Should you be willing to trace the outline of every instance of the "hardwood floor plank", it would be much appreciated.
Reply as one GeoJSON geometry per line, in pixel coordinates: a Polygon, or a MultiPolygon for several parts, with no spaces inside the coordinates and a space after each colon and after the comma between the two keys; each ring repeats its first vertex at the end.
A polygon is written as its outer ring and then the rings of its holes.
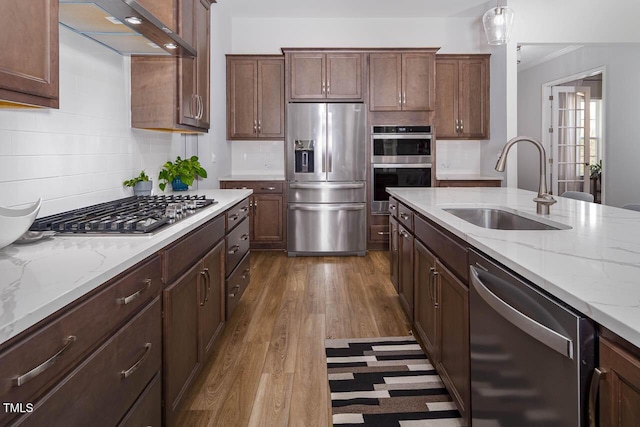
{"type": "Polygon", "coordinates": [[[249,422],[250,427],[267,427],[288,426],[289,418],[290,405],[293,387],[294,374],[272,374],[264,373],[261,378],[253,408],[249,422]]]}
{"type": "Polygon", "coordinates": [[[269,338],[270,342],[269,348],[264,365],[263,372],[275,374],[291,373],[295,372],[298,337],[302,318],[302,298],[300,295],[303,291],[287,291],[284,296],[278,312],[278,317],[269,338]]]}

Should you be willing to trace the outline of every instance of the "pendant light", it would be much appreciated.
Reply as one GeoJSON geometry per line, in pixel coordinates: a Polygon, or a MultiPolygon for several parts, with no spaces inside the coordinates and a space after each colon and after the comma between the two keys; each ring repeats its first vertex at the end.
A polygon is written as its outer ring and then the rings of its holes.
{"type": "Polygon", "coordinates": [[[491,45],[499,45],[506,44],[510,37],[514,14],[512,10],[505,6],[500,6],[498,2],[498,6],[489,10],[483,15],[483,23],[488,42],[491,45]]]}

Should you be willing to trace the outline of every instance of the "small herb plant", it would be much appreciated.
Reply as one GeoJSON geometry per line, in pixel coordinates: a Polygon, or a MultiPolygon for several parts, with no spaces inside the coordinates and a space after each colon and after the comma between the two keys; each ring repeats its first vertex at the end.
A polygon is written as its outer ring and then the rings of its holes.
{"type": "Polygon", "coordinates": [[[140,174],[136,177],[129,180],[127,180],[123,182],[123,186],[130,187],[134,187],[137,183],[145,181],[149,181],[149,177],[145,172],[143,169],[140,174]]]}
{"type": "Polygon", "coordinates": [[[159,174],[159,187],[163,192],[167,184],[178,178],[187,186],[191,186],[196,178],[196,177],[207,178],[207,171],[200,165],[198,157],[194,156],[188,159],[182,159],[179,155],[174,162],[169,161],[164,164],[162,169],[159,174]]]}
{"type": "Polygon", "coordinates": [[[595,179],[599,178],[601,177],[602,167],[602,160],[599,160],[597,163],[589,165],[590,169],[590,178],[595,179]]]}

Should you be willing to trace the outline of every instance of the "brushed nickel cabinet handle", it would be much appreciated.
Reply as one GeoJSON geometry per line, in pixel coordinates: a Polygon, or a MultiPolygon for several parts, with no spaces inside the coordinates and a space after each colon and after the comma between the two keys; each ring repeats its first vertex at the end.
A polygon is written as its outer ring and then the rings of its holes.
{"type": "Polygon", "coordinates": [[[401,106],[402,102],[402,92],[398,92],[398,102],[401,106]]]}
{"type": "Polygon", "coordinates": [[[239,217],[239,215],[237,214],[233,214],[229,216],[229,219],[234,221],[238,219],[239,217]]]}
{"type": "Polygon", "coordinates": [[[202,295],[201,300],[199,303],[200,306],[204,306],[204,305],[206,301],[206,275],[204,271],[200,271],[200,275],[202,279],[199,283],[203,284],[202,285],[202,295]]]}
{"type": "Polygon", "coordinates": [[[404,213],[401,213],[400,216],[402,219],[407,220],[411,217],[410,216],[404,213]]]}
{"type": "Polygon", "coordinates": [[[379,235],[390,235],[390,232],[386,232],[380,231],[376,233],[379,235]]]}
{"type": "Polygon", "coordinates": [[[389,210],[396,210],[396,205],[389,205],[389,210]]]}
{"type": "Polygon", "coordinates": [[[262,187],[261,190],[268,191],[274,191],[276,188],[272,186],[268,187],[262,187]]]}
{"type": "Polygon", "coordinates": [[[146,343],[145,346],[145,350],[141,358],[133,365],[128,369],[126,370],[121,371],[121,378],[125,379],[132,375],[146,360],[149,356],[152,345],[152,343],[146,343]]]}
{"type": "Polygon", "coordinates": [[[245,241],[249,239],[249,235],[247,234],[243,234],[240,238],[241,241],[245,241]]]}
{"type": "Polygon", "coordinates": [[[32,379],[36,377],[49,368],[56,362],[59,358],[76,340],[76,336],[70,335],[63,342],[63,347],[57,352],[43,363],[32,369],[26,373],[13,378],[12,383],[13,387],[19,387],[23,385],[32,379]]]}
{"type": "Polygon", "coordinates": [[[250,273],[250,269],[248,268],[247,268],[241,273],[243,273],[242,276],[240,276],[242,279],[246,279],[247,278],[247,274],[250,273]]]}
{"type": "Polygon", "coordinates": [[[240,289],[240,285],[237,285],[232,288],[232,292],[227,295],[231,298],[235,298],[240,289]]]}
{"type": "Polygon", "coordinates": [[[257,200],[254,200],[254,214],[257,210],[258,206],[257,200]]]}
{"type": "Polygon", "coordinates": [[[406,92],[403,92],[403,104],[406,105],[406,92]]]}
{"type": "Polygon", "coordinates": [[[327,91],[326,89],[327,94],[330,94],[330,82],[327,82],[327,91]]]}
{"type": "Polygon", "coordinates": [[[257,122],[255,119],[253,122],[253,133],[257,133],[257,122]]]}
{"type": "Polygon", "coordinates": [[[244,206],[240,208],[240,211],[245,212],[247,212],[248,211],[250,206],[251,206],[251,204],[248,206],[244,206]]]}
{"type": "Polygon", "coordinates": [[[207,282],[205,294],[205,303],[208,301],[210,293],[211,285],[211,280],[208,268],[204,268],[204,272],[206,277],[206,282],[207,282]]]}
{"type": "Polygon", "coordinates": [[[600,382],[602,379],[606,379],[607,374],[607,370],[603,368],[595,368],[591,379],[589,395],[588,419],[589,427],[596,427],[598,423],[596,419],[596,406],[599,389],[600,382]]]}
{"type": "Polygon", "coordinates": [[[143,281],[144,287],[136,292],[126,297],[116,299],[117,303],[121,305],[126,305],[140,297],[145,291],[149,289],[152,283],[152,278],[148,278],[143,281]]]}
{"type": "Polygon", "coordinates": [[[460,133],[464,133],[464,124],[462,119],[460,119],[460,133]]]}
{"type": "Polygon", "coordinates": [[[204,107],[202,98],[200,95],[196,95],[197,105],[197,110],[196,119],[198,120],[202,119],[204,111],[204,107]]]}
{"type": "Polygon", "coordinates": [[[434,269],[433,273],[434,293],[434,300],[435,298],[434,307],[436,309],[438,309],[439,305],[438,300],[438,296],[436,280],[439,280],[440,276],[439,277],[439,272],[434,269]]]}
{"type": "Polygon", "coordinates": [[[239,251],[240,247],[238,245],[234,245],[228,252],[230,254],[234,254],[239,251]]]}
{"type": "Polygon", "coordinates": [[[259,118],[258,123],[258,133],[261,133],[261,121],[259,118]]]}

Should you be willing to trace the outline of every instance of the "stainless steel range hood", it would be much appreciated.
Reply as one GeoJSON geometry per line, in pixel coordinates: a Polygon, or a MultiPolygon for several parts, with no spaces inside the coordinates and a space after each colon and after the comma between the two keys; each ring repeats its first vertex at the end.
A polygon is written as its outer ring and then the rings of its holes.
{"type": "Polygon", "coordinates": [[[59,20],[62,25],[95,41],[123,55],[129,55],[133,54],[183,57],[188,56],[196,56],[196,50],[185,41],[169,26],[162,22],[135,0],[60,0],[60,15],[59,20]]]}

